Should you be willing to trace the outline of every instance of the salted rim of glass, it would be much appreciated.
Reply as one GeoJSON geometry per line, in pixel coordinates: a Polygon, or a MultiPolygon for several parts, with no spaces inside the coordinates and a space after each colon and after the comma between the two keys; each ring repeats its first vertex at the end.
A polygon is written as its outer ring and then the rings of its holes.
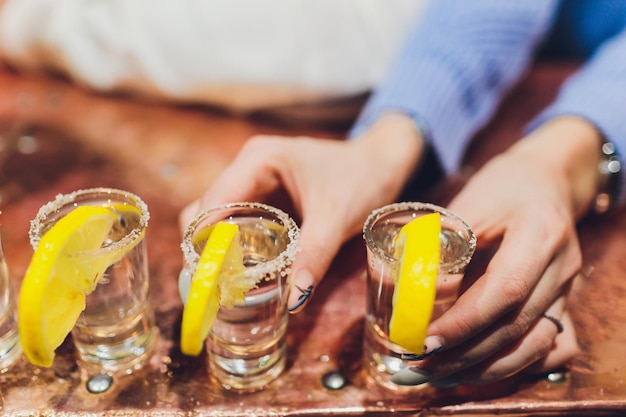
{"type": "MultiPolygon", "coordinates": [[[[65,194],[57,194],[54,200],[50,201],[42,206],[39,210],[36,216],[30,223],[29,235],[31,246],[36,249],[41,238],[41,230],[48,216],[61,208],[69,205],[79,196],[90,194],[96,194],[100,193],[114,195],[120,195],[131,200],[140,211],[141,215],[138,226],[132,230],[121,239],[111,244],[92,251],[83,251],[74,253],[74,256],[89,255],[96,255],[116,251],[122,249],[141,237],[148,224],[150,216],[147,205],[140,197],[133,193],[115,188],[97,187],[98,188],[81,189],[65,194]]],[[[86,204],[73,203],[75,207],[82,205],[90,205],[86,204]]]]}
{"type": "Polygon", "coordinates": [[[455,273],[468,264],[476,248],[476,237],[473,231],[465,221],[453,212],[440,206],[431,203],[413,202],[401,202],[390,204],[373,210],[364,223],[363,232],[363,236],[368,247],[375,252],[377,256],[392,264],[398,263],[399,260],[390,256],[375,243],[368,232],[375,221],[376,221],[383,215],[407,210],[410,211],[417,211],[424,210],[437,212],[458,222],[466,231],[468,235],[468,249],[465,255],[453,262],[442,263],[440,266],[441,271],[447,273],[455,273]]]}
{"type": "Polygon", "coordinates": [[[218,211],[236,208],[248,208],[264,210],[272,214],[286,227],[289,240],[287,246],[275,259],[245,268],[244,272],[245,276],[269,274],[287,267],[292,263],[296,255],[300,250],[299,243],[300,230],[294,220],[286,213],[278,208],[261,203],[253,202],[235,202],[217,206],[204,210],[196,216],[186,228],[181,246],[186,263],[192,270],[196,269],[200,256],[194,249],[192,242],[192,237],[196,226],[209,215],[218,211]]]}

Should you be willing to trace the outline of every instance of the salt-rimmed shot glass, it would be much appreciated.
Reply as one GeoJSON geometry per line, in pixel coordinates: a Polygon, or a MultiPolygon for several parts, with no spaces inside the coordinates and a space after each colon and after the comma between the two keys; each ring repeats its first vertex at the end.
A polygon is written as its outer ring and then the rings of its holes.
{"type": "Polygon", "coordinates": [[[400,265],[398,260],[394,258],[394,242],[402,227],[412,219],[434,212],[441,214],[440,255],[440,266],[437,281],[436,299],[431,320],[435,319],[452,306],[458,297],[465,270],[473,255],[476,245],[475,235],[465,221],[447,209],[429,203],[411,202],[405,202],[388,205],[373,211],[364,224],[363,230],[367,253],[367,283],[366,322],[364,338],[364,367],[369,377],[381,385],[395,390],[402,388],[391,381],[393,375],[409,366],[410,361],[423,352],[408,352],[389,340],[389,323],[391,318],[394,281],[400,265]]]}
{"type": "Polygon", "coordinates": [[[299,249],[299,230],[294,220],[281,210],[265,204],[249,202],[238,202],[211,208],[199,214],[186,229],[181,246],[184,254],[185,264],[180,276],[181,296],[185,302],[190,283],[208,236],[203,231],[219,222],[226,222],[237,224],[239,228],[241,249],[245,268],[235,279],[244,280],[248,283],[256,283],[255,287],[244,294],[244,300],[231,308],[221,305],[207,339],[208,363],[211,375],[226,389],[251,391],[261,389],[280,375],[285,367],[287,355],[286,333],[288,317],[287,297],[292,263],[299,249]]]}
{"type": "Polygon", "coordinates": [[[78,206],[105,206],[117,213],[118,217],[102,247],[96,250],[86,250],[72,255],[86,263],[112,258],[112,254],[124,254],[108,267],[92,293],[87,295],[85,302],[86,307],[79,317],[71,333],[83,366],[91,372],[95,371],[104,373],[129,372],[142,365],[152,351],[157,337],[153,310],[149,301],[149,277],[145,236],[149,218],[148,208],[144,201],[136,195],[126,191],[108,188],[92,188],[59,195],[52,201],[41,207],[31,225],[29,232],[31,244],[35,250],[44,233],[58,221],[78,206]]]}
{"type": "Polygon", "coordinates": [[[18,329],[16,307],[8,267],[4,253],[2,243],[0,240],[0,373],[7,371],[20,355],[22,350],[20,345],[18,329]]]}

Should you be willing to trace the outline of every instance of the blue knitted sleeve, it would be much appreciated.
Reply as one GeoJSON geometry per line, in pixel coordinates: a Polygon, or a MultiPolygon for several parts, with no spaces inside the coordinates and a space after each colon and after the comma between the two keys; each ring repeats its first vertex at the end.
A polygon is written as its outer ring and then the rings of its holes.
{"type": "Polygon", "coordinates": [[[451,0],[436,0],[431,2],[390,68],[386,78],[374,92],[350,133],[352,137],[357,136],[385,110],[398,110],[413,116],[429,133],[431,143],[445,171],[449,173],[457,169],[469,140],[491,118],[504,94],[521,77],[531,61],[536,48],[544,38],[550,26],[558,5],[558,0],[512,0],[500,1],[478,0],[465,1],[451,0]]]}
{"type": "MultiPolygon", "coordinates": [[[[622,157],[622,167],[626,166],[623,158],[626,153],[626,29],[602,44],[582,68],[563,84],[555,101],[528,125],[531,130],[549,119],[562,115],[575,115],[586,119],[595,125],[608,141],[614,143],[617,153],[622,157]]],[[[626,170],[621,170],[620,204],[626,202],[626,170]]]]}

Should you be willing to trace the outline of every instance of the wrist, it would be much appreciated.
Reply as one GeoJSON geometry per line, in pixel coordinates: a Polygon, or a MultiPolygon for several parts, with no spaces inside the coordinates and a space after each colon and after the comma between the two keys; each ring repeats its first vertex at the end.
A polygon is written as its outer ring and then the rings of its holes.
{"type": "Polygon", "coordinates": [[[602,156],[599,165],[600,178],[594,202],[594,210],[598,215],[606,212],[615,204],[619,197],[620,185],[620,173],[622,168],[621,163],[614,146],[611,142],[605,141],[601,147],[602,156]]]}
{"type": "Polygon", "coordinates": [[[534,153],[533,158],[551,171],[554,178],[563,178],[564,190],[571,200],[571,208],[576,217],[580,217],[595,206],[595,201],[605,177],[601,174],[599,167],[603,159],[601,150],[603,142],[603,137],[593,124],[582,118],[571,116],[563,116],[551,120],[541,126],[519,143],[519,148],[529,150],[534,153]]]}
{"type": "Polygon", "coordinates": [[[398,195],[404,185],[414,173],[421,162],[425,147],[425,140],[420,129],[409,115],[391,111],[383,114],[361,135],[353,140],[356,146],[366,147],[374,156],[381,173],[389,174],[389,182],[393,184],[392,189],[398,195]]]}

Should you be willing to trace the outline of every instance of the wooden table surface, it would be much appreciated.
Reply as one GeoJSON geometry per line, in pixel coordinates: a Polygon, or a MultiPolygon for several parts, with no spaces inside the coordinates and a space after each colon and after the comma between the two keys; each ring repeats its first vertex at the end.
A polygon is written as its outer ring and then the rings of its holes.
{"type": "MultiPolygon", "coordinates": [[[[490,386],[435,390],[427,387],[411,394],[388,391],[369,384],[362,375],[360,364],[365,305],[364,247],[358,236],[345,247],[306,311],[290,318],[288,336],[289,360],[286,372],[262,392],[240,395],[220,390],[206,370],[206,355],[191,359],[180,354],[177,342],[182,309],[176,282],[182,262],[177,214],[186,204],[202,193],[252,134],[310,135],[341,138],[355,107],[337,107],[331,123],[318,123],[319,109],[292,109],[273,117],[242,118],[201,107],[179,107],[88,93],[63,81],[20,75],[5,71],[0,74],[0,225],[13,287],[17,291],[32,253],[27,236],[29,222],[41,205],[60,193],[97,186],[122,188],[140,195],[148,204],[152,215],[147,237],[151,280],[151,299],[155,307],[160,336],[157,352],[146,366],[128,375],[116,376],[112,387],[103,394],[92,394],[86,390],[87,376],[76,363],[70,336],[60,348],[53,366],[49,370],[32,366],[22,359],[0,377],[0,409],[4,415],[185,415],[385,415],[391,411],[412,415],[576,415],[624,415],[626,411],[626,302],[626,216],[623,211],[584,220],[579,227],[585,260],[583,271],[577,279],[571,301],[582,352],[567,369],[559,383],[542,378],[518,377],[490,386]],[[349,383],[340,390],[328,390],[322,383],[323,374],[337,370],[349,383]]],[[[467,154],[467,168],[456,178],[430,193],[434,202],[451,194],[475,168],[517,138],[524,123],[555,94],[557,84],[574,66],[549,64],[537,67],[503,105],[500,119],[479,135],[467,154]]],[[[480,253],[473,269],[480,269],[480,253]]]]}

